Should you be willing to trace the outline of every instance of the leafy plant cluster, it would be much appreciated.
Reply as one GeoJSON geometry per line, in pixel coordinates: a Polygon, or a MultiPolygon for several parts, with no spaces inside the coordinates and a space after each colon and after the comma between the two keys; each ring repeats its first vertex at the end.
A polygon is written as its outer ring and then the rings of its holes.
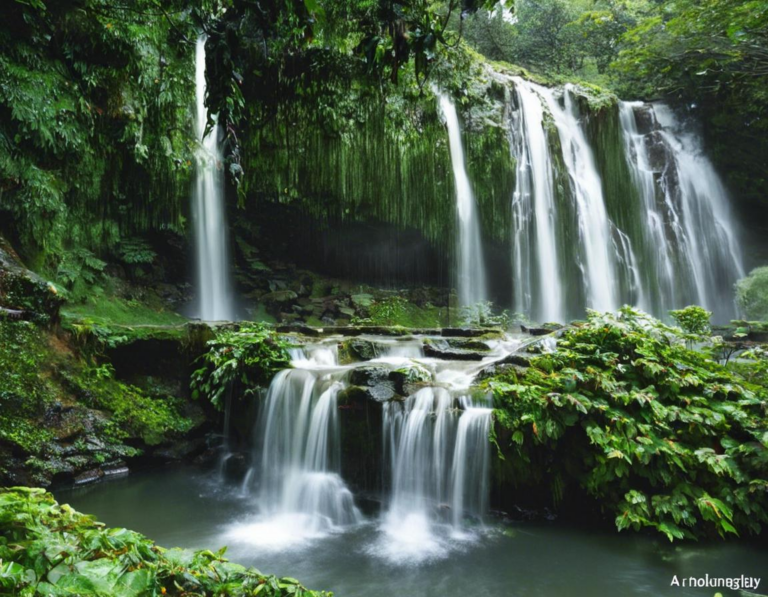
{"type": "Polygon", "coordinates": [[[187,194],[193,142],[191,132],[192,65],[189,38],[194,39],[194,22],[180,10],[185,3],[147,0],[122,4],[104,0],[87,0],[76,3],[12,0],[4,9],[0,32],[0,211],[5,231],[21,246],[35,268],[59,275],[64,283],[78,285],[80,279],[99,275],[104,257],[132,260],[137,254],[119,243],[152,230],[182,230],[181,201],[187,194]]]}
{"type": "Polygon", "coordinates": [[[237,329],[226,329],[218,332],[215,338],[207,342],[208,350],[201,358],[203,365],[194,372],[191,379],[191,385],[194,399],[202,396],[208,399],[218,408],[224,408],[224,399],[227,392],[236,392],[240,396],[248,395],[258,388],[266,386],[277,372],[290,366],[287,344],[269,327],[261,322],[243,324],[237,329]]]}
{"type": "Polygon", "coordinates": [[[542,485],[548,479],[556,501],[564,498],[575,484],[599,502],[604,511],[614,514],[618,529],[652,528],[673,539],[758,532],[768,518],[768,405],[766,387],[752,383],[759,380],[745,375],[745,371],[726,368],[704,354],[686,347],[687,334],[628,307],[615,315],[591,312],[586,322],[566,330],[554,352],[535,358],[521,378],[512,372],[488,382],[496,401],[496,420],[510,436],[511,462],[518,482],[542,485]]]}
{"type": "Polygon", "coordinates": [[[493,303],[489,301],[482,301],[472,305],[462,307],[460,318],[462,324],[474,327],[499,327],[504,330],[509,329],[513,321],[512,317],[506,309],[499,312],[495,312],[493,303]]]}
{"type": "Polygon", "coordinates": [[[161,548],[138,533],[124,529],[106,527],[89,516],[77,512],[67,505],[59,505],[51,495],[39,489],[12,488],[0,492],[0,590],[22,597],[77,595],[99,597],[139,597],[154,596],[243,597],[247,596],[280,597],[284,596],[309,597],[325,595],[305,589],[296,579],[262,575],[259,571],[229,562],[224,557],[225,548],[216,552],[161,548]]]}

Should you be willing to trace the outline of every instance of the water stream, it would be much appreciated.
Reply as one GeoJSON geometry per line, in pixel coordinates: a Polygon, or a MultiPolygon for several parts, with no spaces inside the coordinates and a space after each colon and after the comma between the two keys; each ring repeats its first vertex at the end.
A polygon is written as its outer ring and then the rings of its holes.
{"type": "Polygon", "coordinates": [[[222,155],[219,146],[220,131],[217,124],[205,135],[208,119],[208,112],[205,105],[206,84],[205,71],[205,38],[201,37],[196,44],[196,111],[195,132],[201,143],[197,156],[196,173],[192,196],[194,220],[196,277],[199,300],[197,316],[206,321],[235,320],[229,271],[230,265],[228,254],[228,232],[224,201],[224,180],[222,155]]]}
{"type": "MultiPolygon", "coordinates": [[[[618,143],[614,148],[609,134],[599,137],[606,147],[595,147],[587,120],[596,116],[585,112],[575,87],[548,88],[514,77],[505,80],[510,87],[508,106],[511,153],[517,164],[517,181],[511,204],[513,309],[540,321],[562,321],[583,316],[584,309],[613,310],[624,304],[634,305],[664,318],[669,310],[697,303],[714,312],[714,321],[726,322],[736,316],[732,285],[745,274],[734,219],[730,212],[728,195],[711,162],[705,157],[699,135],[665,105],[620,101],[618,108],[618,143]],[[621,162],[602,163],[595,157],[597,152],[616,151],[625,162],[627,174],[623,174],[621,162]]],[[[607,131],[607,122],[599,123],[607,131]]]]}
{"type": "Polygon", "coordinates": [[[472,306],[487,299],[486,273],[478,212],[470,180],[467,174],[459,121],[454,103],[447,95],[438,94],[439,106],[445,120],[448,131],[451,160],[455,184],[457,211],[457,226],[458,230],[456,243],[459,304],[463,306],[472,306]]]}
{"type": "MultiPolygon", "coordinates": [[[[739,574],[765,578],[766,548],[743,541],[671,545],[666,539],[565,525],[557,522],[522,522],[507,524],[491,519],[481,541],[471,542],[456,540],[448,544],[454,548],[441,558],[422,560],[419,566],[380,557],[380,530],[376,522],[367,522],[277,551],[232,535],[233,520],[245,525],[252,515],[252,500],[242,497],[236,485],[222,486],[201,470],[183,467],[144,473],[56,494],[58,499],[82,511],[92,513],[107,524],[140,531],[163,545],[207,549],[228,545],[227,557],[235,562],[254,566],[263,572],[299,578],[309,588],[332,590],[337,597],[360,597],[372,594],[430,597],[564,597],[712,597],[715,590],[670,587],[671,575],[729,577],[739,574]]],[[[735,591],[719,590],[726,597],[744,597],[735,591]]]]}

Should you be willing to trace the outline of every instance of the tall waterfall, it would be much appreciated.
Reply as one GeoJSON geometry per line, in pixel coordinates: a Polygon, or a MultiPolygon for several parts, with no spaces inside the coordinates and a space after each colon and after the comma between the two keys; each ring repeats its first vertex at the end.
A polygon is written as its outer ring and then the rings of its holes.
{"type": "Polygon", "coordinates": [[[457,272],[459,301],[462,306],[470,306],[487,299],[486,275],[480,230],[479,218],[474,197],[466,168],[461,137],[461,131],[455,105],[447,95],[438,94],[440,109],[445,119],[449,137],[450,152],[456,190],[458,236],[457,237],[457,272]]]}
{"type": "Polygon", "coordinates": [[[644,283],[649,289],[649,308],[657,310],[692,303],[703,305],[714,312],[722,320],[733,316],[733,285],[744,273],[741,253],[736,240],[735,226],[729,208],[728,196],[711,162],[705,157],[699,138],[684,128],[669,108],[663,104],[645,105],[639,102],[620,102],[620,119],[628,163],[647,218],[643,236],[638,240],[649,260],[644,283]],[[638,128],[638,117],[644,121],[643,132],[638,128]]]}
{"type": "MultiPolygon", "coordinates": [[[[618,109],[617,146],[601,147],[590,145],[590,133],[577,89],[567,84],[563,89],[546,88],[515,77],[508,81],[515,88],[509,97],[510,150],[517,163],[517,179],[512,201],[512,246],[513,308],[540,321],[559,321],[582,316],[585,309],[612,310],[629,303],[663,317],[670,310],[697,303],[712,311],[716,321],[726,321],[736,315],[732,287],[744,271],[726,191],[710,162],[704,156],[699,138],[686,128],[666,105],[620,102],[618,109]],[[598,163],[596,150],[618,152],[618,160],[598,163]]],[[[612,143],[609,134],[600,137],[601,142],[612,143]]],[[[609,109],[602,118],[612,117],[609,109]]]]}
{"type": "Polygon", "coordinates": [[[196,253],[196,269],[199,300],[198,313],[200,318],[207,321],[226,320],[234,319],[229,270],[227,225],[224,202],[224,179],[222,169],[222,158],[219,146],[219,128],[216,124],[209,134],[205,135],[208,115],[205,105],[206,86],[205,69],[205,37],[200,37],[196,46],[196,120],[195,132],[201,144],[197,157],[196,176],[193,191],[193,206],[196,253]]]}
{"type": "Polygon", "coordinates": [[[514,301],[516,311],[529,314],[540,321],[563,321],[565,317],[555,218],[557,212],[550,153],[544,126],[544,114],[541,97],[533,86],[521,79],[515,78],[515,87],[520,107],[515,113],[513,144],[513,153],[518,159],[516,186],[512,205],[514,226],[513,235],[513,259],[514,301]],[[540,299],[534,304],[533,297],[540,299]]]}

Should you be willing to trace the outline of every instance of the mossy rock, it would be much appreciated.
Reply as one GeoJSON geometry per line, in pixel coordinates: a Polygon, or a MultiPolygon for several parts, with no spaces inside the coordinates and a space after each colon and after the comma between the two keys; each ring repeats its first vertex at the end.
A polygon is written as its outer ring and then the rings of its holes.
{"type": "Polygon", "coordinates": [[[0,236],[0,306],[3,310],[18,311],[23,312],[19,317],[38,319],[45,322],[58,320],[59,309],[64,302],[56,287],[25,267],[18,256],[4,238],[0,236]]]}

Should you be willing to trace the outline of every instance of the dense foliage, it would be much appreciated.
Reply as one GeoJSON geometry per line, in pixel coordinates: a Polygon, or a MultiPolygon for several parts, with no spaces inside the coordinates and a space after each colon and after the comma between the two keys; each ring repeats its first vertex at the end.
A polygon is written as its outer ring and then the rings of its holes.
{"type": "Polygon", "coordinates": [[[768,267],[760,267],[755,269],[746,277],[738,282],[736,286],[736,299],[740,308],[748,319],[768,321],[768,267]]]}
{"type": "Polygon", "coordinates": [[[512,373],[488,382],[496,398],[498,423],[510,433],[511,465],[520,484],[550,482],[556,501],[567,497],[568,488],[576,484],[599,501],[603,509],[615,516],[618,529],[652,527],[672,539],[758,532],[768,519],[768,404],[765,387],[753,385],[746,376],[722,366],[703,353],[687,349],[685,341],[691,336],[661,323],[640,312],[625,307],[618,315],[590,313],[587,323],[576,325],[564,333],[554,352],[537,357],[522,378],[512,373]]]}
{"type": "Polygon", "coordinates": [[[611,62],[618,56],[622,36],[637,24],[638,20],[649,9],[649,3],[642,0],[627,2],[580,0],[517,0],[512,10],[480,11],[469,19],[465,27],[467,40],[482,53],[492,59],[523,65],[539,73],[604,80],[611,62]]]}
{"type": "Polygon", "coordinates": [[[228,329],[220,331],[215,338],[207,343],[209,349],[201,358],[204,365],[194,372],[191,381],[194,397],[203,396],[207,398],[218,408],[223,408],[226,394],[234,391],[241,397],[249,394],[259,387],[268,385],[274,374],[290,365],[286,345],[270,327],[263,323],[242,324],[236,329],[228,329]]]}
{"type": "Polygon", "coordinates": [[[17,242],[38,270],[44,270],[67,284],[86,283],[91,287],[105,267],[104,256],[126,264],[136,259],[135,235],[183,227],[181,201],[187,194],[191,159],[192,54],[185,42],[194,29],[190,19],[177,11],[181,3],[161,3],[145,0],[125,5],[105,0],[87,0],[75,3],[14,0],[4,5],[0,34],[0,211],[1,231],[17,242]]]}
{"type": "Polygon", "coordinates": [[[223,557],[224,549],[217,552],[161,548],[138,533],[121,528],[107,528],[89,516],[78,513],[67,505],[58,505],[51,495],[39,489],[12,488],[0,492],[0,591],[22,597],[72,595],[102,597],[137,597],[167,595],[234,597],[259,595],[267,597],[290,595],[305,597],[323,594],[308,591],[295,579],[266,576],[257,571],[229,562],[223,557]]]}

